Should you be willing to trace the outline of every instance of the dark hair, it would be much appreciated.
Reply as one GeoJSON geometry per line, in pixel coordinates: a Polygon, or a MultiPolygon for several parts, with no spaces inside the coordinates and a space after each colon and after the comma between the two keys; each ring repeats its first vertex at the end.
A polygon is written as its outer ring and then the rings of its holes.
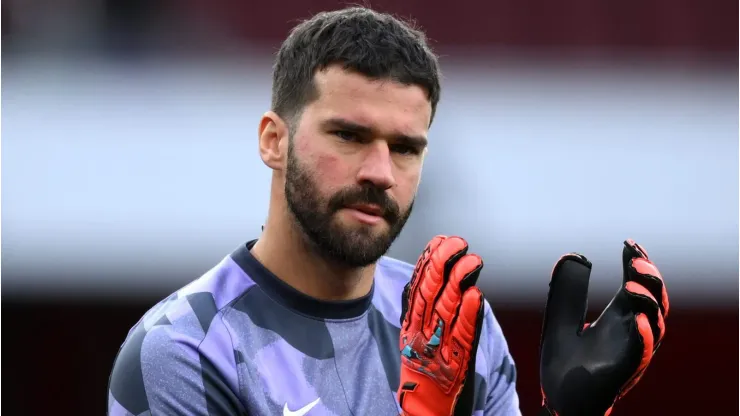
{"type": "Polygon", "coordinates": [[[381,13],[362,7],[351,7],[339,10],[319,13],[294,27],[277,54],[273,69],[272,109],[291,125],[300,115],[303,108],[318,97],[314,79],[315,73],[331,65],[337,64],[372,79],[388,79],[408,85],[417,85],[425,89],[432,108],[432,120],[440,97],[440,72],[437,57],[427,43],[425,33],[388,14],[381,13]]]}

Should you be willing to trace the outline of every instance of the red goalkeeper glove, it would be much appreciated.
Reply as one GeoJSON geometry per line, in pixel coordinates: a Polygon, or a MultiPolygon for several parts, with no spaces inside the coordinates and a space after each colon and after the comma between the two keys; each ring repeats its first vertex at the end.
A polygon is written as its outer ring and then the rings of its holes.
{"type": "Polygon", "coordinates": [[[481,258],[473,254],[467,254],[468,244],[459,237],[436,236],[427,246],[418,261],[410,282],[406,286],[403,293],[400,340],[401,356],[400,384],[397,392],[402,414],[412,416],[470,416],[473,412],[475,359],[483,321],[484,301],[482,293],[475,285],[483,265],[481,258]]]}
{"type": "Polygon", "coordinates": [[[638,383],[662,341],[665,331],[664,320],[669,312],[669,301],[661,274],[642,248],[629,239],[623,250],[623,284],[599,318],[590,324],[584,324],[591,264],[585,257],[575,254],[564,255],[556,264],[551,279],[541,339],[540,375],[543,400],[543,415],[574,416],[609,416],[615,403],[638,383]]]}

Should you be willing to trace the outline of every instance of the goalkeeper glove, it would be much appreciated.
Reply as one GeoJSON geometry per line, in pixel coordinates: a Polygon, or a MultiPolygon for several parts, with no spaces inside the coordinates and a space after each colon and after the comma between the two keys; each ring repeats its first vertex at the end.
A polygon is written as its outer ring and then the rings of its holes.
{"type": "Polygon", "coordinates": [[[585,257],[577,254],[564,255],[555,265],[551,279],[542,332],[540,350],[540,373],[543,402],[543,415],[574,416],[600,416],[609,415],[615,403],[638,383],[662,341],[665,331],[664,320],[669,312],[669,300],[660,272],[649,259],[645,250],[629,239],[623,250],[623,284],[599,318],[590,324],[584,324],[591,264],[585,257]]]}
{"type": "Polygon", "coordinates": [[[427,246],[418,261],[410,281],[403,291],[400,338],[401,358],[400,382],[397,396],[403,415],[416,416],[440,416],[461,415],[470,416],[473,412],[475,359],[483,321],[484,301],[482,293],[475,285],[483,265],[481,257],[473,254],[467,254],[468,246],[465,240],[458,237],[436,236],[427,246]]]}

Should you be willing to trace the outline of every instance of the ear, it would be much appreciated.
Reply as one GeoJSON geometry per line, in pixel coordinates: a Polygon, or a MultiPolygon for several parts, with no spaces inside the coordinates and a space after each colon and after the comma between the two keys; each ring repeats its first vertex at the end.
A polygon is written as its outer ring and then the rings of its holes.
{"type": "Polygon", "coordinates": [[[258,130],[259,150],[262,161],[269,167],[274,170],[283,170],[287,159],[287,142],[289,138],[289,130],[287,125],[284,120],[273,111],[268,111],[262,117],[260,121],[258,130]]]}

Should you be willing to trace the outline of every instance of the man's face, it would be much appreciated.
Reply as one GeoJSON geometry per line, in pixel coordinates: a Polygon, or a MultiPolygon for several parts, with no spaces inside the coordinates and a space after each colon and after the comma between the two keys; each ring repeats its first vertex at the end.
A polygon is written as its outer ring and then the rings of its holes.
{"type": "Polygon", "coordinates": [[[385,254],[401,231],[411,212],[420,177],[431,113],[431,106],[423,89],[416,86],[408,86],[385,80],[381,81],[371,80],[359,74],[347,72],[338,67],[331,67],[314,76],[320,97],[306,106],[292,134],[289,144],[285,189],[288,207],[305,235],[322,256],[335,263],[350,267],[363,267],[371,264],[385,254]]]}

